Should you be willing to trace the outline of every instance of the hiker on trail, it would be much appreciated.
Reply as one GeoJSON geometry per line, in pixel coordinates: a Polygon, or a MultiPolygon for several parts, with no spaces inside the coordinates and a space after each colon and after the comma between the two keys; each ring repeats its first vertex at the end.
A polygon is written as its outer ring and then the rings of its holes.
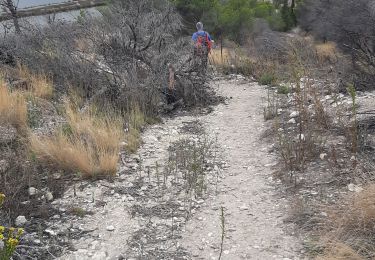
{"type": "Polygon", "coordinates": [[[213,42],[214,42],[208,32],[204,31],[202,22],[198,22],[196,25],[197,30],[198,31],[193,34],[192,39],[194,43],[194,55],[196,58],[200,58],[205,66],[207,65],[208,54],[210,53],[212,46],[213,42]]]}

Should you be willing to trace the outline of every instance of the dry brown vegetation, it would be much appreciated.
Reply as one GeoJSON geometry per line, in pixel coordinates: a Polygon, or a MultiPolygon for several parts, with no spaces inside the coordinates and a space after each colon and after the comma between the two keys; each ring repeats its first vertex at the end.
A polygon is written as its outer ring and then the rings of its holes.
{"type": "Polygon", "coordinates": [[[374,199],[375,193],[375,184],[370,184],[357,194],[344,199],[343,206],[337,208],[331,209],[331,213],[326,224],[327,229],[321,240],[322,246],[326,248],[323,254],[319,259],[373,259],[375,256],[375,248],[373,238],[373,234],[375,230],[375,203],[374,199]]]}
{"type": "Polygon", "coordinates": [[[51,137],[41,137],[34,134],[30,136],[30,143],[31,149],[41,161],[57,166],[61,169],[72,172],[81,173],[83,177],[92,177],[108,175],[113,175],[116,173],[120,149],[120,142],[124,139],[123,128],[123,121],[121,117],[112,112],[101,115],[94,109],[90,109],[81,114],[70,102],[66,102],[65,107],[67,119],[67,123],[51,137]]]}
{"type": "Polygon", "coordinates": [[[7,123],[17,128],[25,128],[27,124],[27,107],[25,99],[21,92],[17,91],[10,91],[4,80],[0,76],[0,121],[3,125],[7,123]]]}
{"type": "Polygon", "coordinates": [[[132,153],[136,152],[139,147],[141,143],[141,139],[140,134],[141,129],[147,124],[147,120],[146,116],[142,112],[138,105],[135,104],[130,111],[125,117],[127,124],[127,126],[125,136],[125,147],[128,152],[132,153]]]}
{"type": "Polygon", "coordinates": [[[26,82],[26,91],[31,92],[33,96],[35,96],[41,98],[48,99],[52,97],[53,93],[53,84],[52,80],[45,75],[40,73],[32,73],[26,66],[18,64],[16,72],[19,78],[24,81],[26,82]]]}
{"type": "Polygon", "coordinates": [[[319,59],[319,62],[323,63],[328,61],[329,62],[333,63],[337,62],[338,58],[338,51],[335,43],[331,42],[326,42],[328,43],[319,43],[315,45],[316,50],[318,59],[319,59]]]}
{"type": "Polygon", "coordinates": [[[214,66],[218,71],[224,74],[241,74],[247,76],[255,76],[257,68],[257,62],[252,58],[246,55],[241,48],[232,49],[230,48],[223,48],[223,50],[219,49],[213,49],[210,54],[209,59],[210,64],[214,66]]]}
{"type": "Polygon", "coordinates": [[[362,257],[355,251],[350,247],[344,244],[338,242],[333,244],[324,252],[322,256],[317,257],[317,260],[364,260],[364,258],[362,257]]]}
{"type": "MultiPolygon", "coordinates": [[[[364,154],[361,138],[368,134],[359,128],[357,93],[349,76],[350,70],[350,60],[331,42],[315,42],[313,38],[296,35],[292,37],[271,32],[265,32],[250,42],[248,49],[244,48],[239,52],[224,50],[222,60],[220,50],[215,50],[212,54],[213,63],[219,68],[228,68],[228,71],[236,73],[228,64],[235,64],[233,60],[244,60],[234,57],[240,53],[249,59],[249,75],[253,76],[262,84],[269,85],[268,96],[264,112],[266,120],[274,119],[271,130],[276,150],[280,157],[280,170],[274,174],[283,180],[294,198],[298,198],[301,202],[298,207],[293,205],[291,220],[311,236],[313,246],[306,245],[307,256],[312,258],[332,260],[347,259],[373,259],[375,255],[375,242],[373,238],[375,222],[375,185],[370,185],[374,170],[367,167],[373,159],[373,155],[360,156],[364,154]],[[349,182],[365,186],[364,190],[352,196],[347,196],[349,182]],[[305,195],[311,193],[320,195],[318,197],[305,195]],[[291,111],[295,112],[295,116],[291,116],[291,111]],[[330,212],[326,218],[325,212],[330,212]]],[[[367,116],[371,119],[371,113],[367,116]]]]}

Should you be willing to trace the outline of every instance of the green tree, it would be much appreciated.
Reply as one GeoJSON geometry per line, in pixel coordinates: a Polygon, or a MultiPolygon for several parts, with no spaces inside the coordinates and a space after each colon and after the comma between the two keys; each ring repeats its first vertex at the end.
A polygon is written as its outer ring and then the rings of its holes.
{"type": "Polygon", "coordinates": [[[248,37],[252,30],[254,20],[259,18],[268,21],[272,29],[277,30],[287,30],[295,25],[294,8],[288,6],[288,0],[278,0],[274,3],[256,0],[171,0],[175,4],[177,9],[183,17],[187,28],[190,28],[186,32],[191,33],[195,28],[195,23],[201,21],[205,24],[205,28],[216,37],[223,35],[239,43],[243,42],[248,37]],[[281,11],[278,9],[282,7],[281,11]]]}
{"type": "Polygon", "coordinates": [[[195,26],[194,26],[196,22],[201,21],[208,27],[216,27],[217,21],[217,10],[218,0],[171,0],[175,5],[177,9],[181,15],[184,19],[184,21],[188,28],[190,27],[191,30],[195,30],[195,26]]]}

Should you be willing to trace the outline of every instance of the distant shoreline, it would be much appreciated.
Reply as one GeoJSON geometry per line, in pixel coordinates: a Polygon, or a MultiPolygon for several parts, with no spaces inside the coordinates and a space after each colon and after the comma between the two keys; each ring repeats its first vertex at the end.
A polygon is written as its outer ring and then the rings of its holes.
{"type": "MultiPolygon", "coordinates": [[[[30,7],[18,10],[17,15],[18,18],[46,15],[51,14],[83,9],[99,6],[104,6],[109,2],[106,0],[76,0],[74,1],[65,2],[63,3],[51,4],[43,6],[30,7]]],[[[2,14],[0,17],[0,22],[13,19],[10,14],[2,14]]]]}

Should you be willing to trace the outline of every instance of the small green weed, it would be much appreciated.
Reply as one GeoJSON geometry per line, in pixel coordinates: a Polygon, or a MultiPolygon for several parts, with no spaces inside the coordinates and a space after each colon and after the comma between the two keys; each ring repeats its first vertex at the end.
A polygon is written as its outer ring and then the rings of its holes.
{"type": "Polygon", "coordinates": [[[264,73],[264,75],[263,73],[259,79],[259,83],[262,85],[273,85],[271,84],[275,83],[276,79],[275,75],[271,73],[264,73]]]}
{"type": "Polygon", "coordinates": [[[290,87],[287,85],[279,85],[277,88],[277,92],[278,94],[282,94],[286,95],[290,93],[290,87]]]}

